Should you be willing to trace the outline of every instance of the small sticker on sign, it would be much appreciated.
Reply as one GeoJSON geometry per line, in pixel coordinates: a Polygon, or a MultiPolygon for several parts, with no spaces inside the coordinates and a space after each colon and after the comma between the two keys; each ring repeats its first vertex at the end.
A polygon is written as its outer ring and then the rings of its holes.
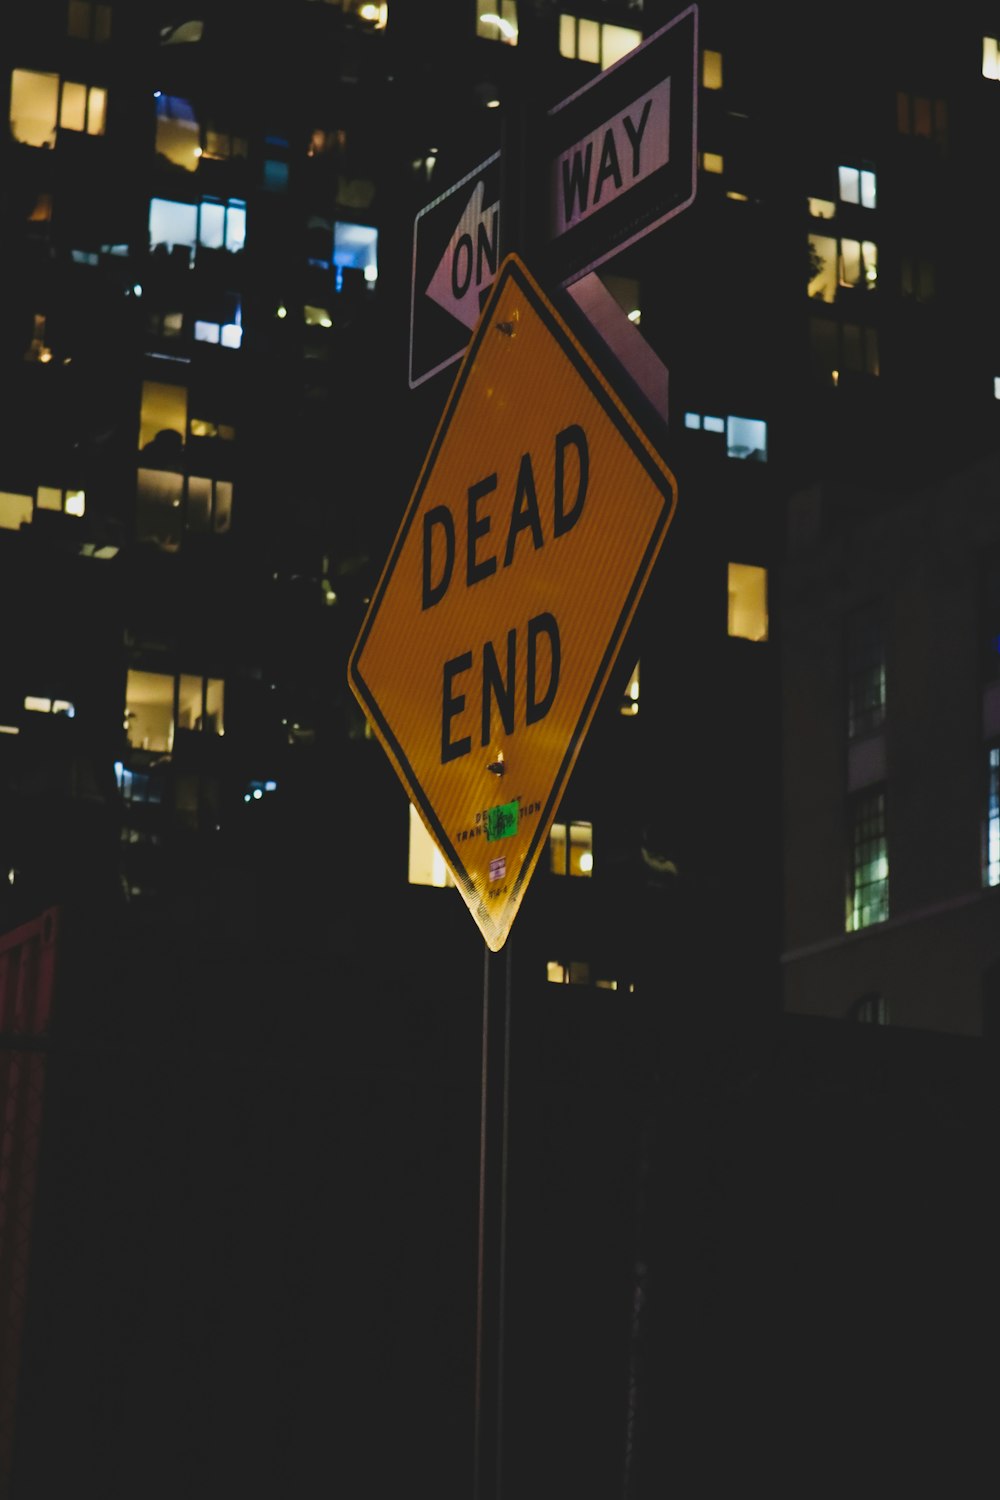
{"type": "Polygon", "coordinates": [[[487,811],[486,841],[495,841],[512,836],[517,832],[518,822],[518,804],[516,800],[509,803],[491,808],[487,811]]]}
{"type": "Polygon", "coordinates": [[[506,861],[505,857],[498,857],[490,860],[489,865],[489,882],[492,883],[505,877],[506,871],[506,861]]]}

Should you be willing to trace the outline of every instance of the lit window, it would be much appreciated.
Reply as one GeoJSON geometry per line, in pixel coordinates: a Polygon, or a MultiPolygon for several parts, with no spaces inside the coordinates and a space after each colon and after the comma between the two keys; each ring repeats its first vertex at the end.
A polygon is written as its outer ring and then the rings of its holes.
{"type": "Polygon", "coordinates": [[[21,526],[31,523],[33,513],[33,504],[31,495],[23,495],[19,493],[0,491],[0,529],[19,530],[21,526]]]}
{"type": "Polygon", "coordinates": [[[158,92],[156,99],[156,129],[155,150],[172,164],[188,171],[196,171],[202,154],[200,126],[192,105],[187,99],[158,92]]]}
{"type": "Polygon", "coordinates": [[[620,709],[622,716],[633,717],[639,713],[639,675],[640,665],[637,661],[626,686],[620,709]]]}
{"type": "Polygon", "coordinates": [[[165,753],[173,752],[176,729],[220,735],[224,734],[223,713],[223,680],[188,674],[171,674],[129,669],[127,678],[125,720],[127,737],[133,748],[165,753]]]}
{"type": "Polygon", "coordinates": [[[502,42],[509,45],[516,45],[518,39],[517,0],[496,0],[495,4],[487,0],[479,0],[483,7],[477,14],[476,34],[481,37],[502,42]]]}
{"type": "Polygon", "coordinates": [[[183,532],[223,534],[230,529],[233,498],[233,481],[163,470],[140,468],[137,475],[136,536],[137,541],[152,541],[168,551],[177,551],[183,532]]]}
{"type": "Polygon", "coordinates": [[[703,430],[722,434],[725,430],[725,422],[722,417],[710,415],[706,415],[703,419],[703,430]]]}
{"type": "Polygon", "coordinates": [[[759,566],[730,562],[728,566],[728,636],[766,643],[768,635],[767,569],[759,566]]]}
{"type": "Polygon", "coordinates": [[[139,447],[146,452],[155,441],[157,450],[165,454],[183,448],[187,427],[187,411],[188,393],[185,387],[162,382],[143,381],[140,420],[139,447]]]}
{"type": "Polygon", "coordinates": [[[851,801],[849,812],[850,839],[846,931],[857,931],[887,920],[889,913],[888,878],[889,871],[887,843],[885,794],[883,790],[867,791],[851,801]]]}
{"type": "Polygon", "coordinates": [[[48,486],[38,486],[36,493],[36,510],[51,510],[79,517],[85,515],[85,492],[79,489],[65,489],[48,486]]]}
{"type": "Polygon", "coordinates": [[[427,885],[440,888],[453,887],[455,883],[440,851],[424,825],[414,805],[409,803],[409,836],[408,879],[411,884],[427,885]]]}
{"type": "Polygon", "coordinates": [[[836,217],[836,205],[833,201],[814,197],[808,197],[808,211],[811,217],[827,220],[836,217]]]}
{"type": "Polygon", "coordinates": [[[718,51],[704,49],[702,56],[702,86],[708,90],[717,90],[723,87],[723,65],[722,54],[718,51]]]}
{"type": "Polygon", "coordinates": [[[206,197],[198,204],[155,198],[150,200],[149,223],[149,241],[151,250],[162,249],[170,254],[182,253],[177,257],[191,265],[191,251],[199,245],[207,249],[224,249],[235,254],[243,249],[246,232],[246,202],[241,199],[220,200],[206,197]]]}
{"type": "Polygon", "coordinates": [[[378,274],[377,259],[378,233],[376,229],[368,226],[339,221],[334,225],[333,258],[336,279],[335,284],[337,292],[345,289],[348,281],[363,278],[363,282],[370,287],[376,282],[378,274]]]}
{"type": "Polygon", "coordinates": [[[836,238],[811,234],[809,238],[809,268],[808,297],[830,303],[834,302],[840,287],[861,287],[872,289],[877,281],[877,246],[872,242],[836,238]]]}
{"type": "Polygon", "coordinates": [[[838,184],[840,201],[874,209],[877,201],[876,176],[871,169],[861,169],[849,166],[839,166],[838,171],[838,184]]]}
{"type": "Polygon", "coordinates": [[[641,31],[612,24],[581,18],[565,13],[559,17],[559,47],[561,56],[599,65],[602,70],[610,67],[637,47],[643,40],[641,31]]]}
{"type": "Polygon", "coordinates": [[[25,695],[23,707],[26,711],[44,713],[70,718],[75,718],[75,705],[70,700],[34,695],[25,695]]]}
{"type": "Polygon", "coordinates": [[[767,426],[766,421],[735,416],[729,416],[726,423],[727,445],[727,456],[733,458],[748,459],[760,462],[767,462],[767,426]]]}
{"type": "Polygon", "coordinates": [[[847,688],[848,738],[854,740],[875,734],[883,727],[886,716],[886,669],[884,635],[881,608],[876,605],[867,605],[851,614],[847,623],[847,688]]]}
{"type": "Polygon", "coordinates": [[[550,833],[550,867],[553,875],[592,876],[594,866],[593,849],[593,825],[588,822],[571,822],[568,826],[564,823],[553,823],[550,833]]]}
{"type": "Polygon", "coordinates": [[[997,37],[984,36],[982,47],[982,76],[993,81],[1000,80],[1000,48],[997,37]]]}
{"type": "Polygon", "coordinates": [[[1000,886],[1000,746],[994,745],[988,748],[986,814],[984,848],[984,884],[989,887],[1000,886]]]}
{"type": "Polygon", "coordinates": [[[92,135],[104,135],[107,99],[106,90],[78,82],[62,81],[60,75],[14,68],[11,77],[10,123],[12,134],[18,142],[32,146],[52,148],[56,143],[57,128],[92,135]]]}
{"type": "Polygon", "coordinates": [[[693,412],[684,412],[684,426],[689,429],[700,430],[702,424],[701,415],[693,412]]]}
{"type": "MultiPolygon", "coordinates": [[[[546,967],[548,981],[552,983],[582,985],[591,985],[591,967],[589,962],[581,960],[567,960],[563,961],[549,960],[546,967]]],[[[598,982],[603,987],[618,987],[612,982],[598,982]]]]}
{"type": "Polygon", "coordinates": [[[701,166],[704,171],[713,174],[721,174],[723,171],[724,162],[721,154],[709,152],[703,152],[701,155],[701,166]]]}

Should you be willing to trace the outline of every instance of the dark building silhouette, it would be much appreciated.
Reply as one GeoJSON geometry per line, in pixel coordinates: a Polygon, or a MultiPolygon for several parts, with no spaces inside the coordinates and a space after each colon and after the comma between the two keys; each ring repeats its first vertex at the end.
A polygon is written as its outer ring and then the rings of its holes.
{"type": "MultiPolygon", "coordinates": [[[[46,1078],[29,1266],[0,1206],[0,1267],[17,1266],[18,1341],[3,1348],[5,1493],[40,1500],[82,1487],[109,1496],[348,1493],[381,1498],[408,1484],[459,1498],[472,1493],[483,942],[349,689],[346,664],[458,366],[411,384],[414,220],[442,193],[500,151],[506,241],[546,281],[544,115],[685,9],[659,0],[592,0],[576,12],[542,1],[290,0],[279,6],[28,0],[5,8],[0,76],[0,348],[5,390],[0,475],[0,935],[60,914],[49,1029],[32,1041],[46,1078]]],[[[646,1497],[791,1476],[802,1494],[876,1450],[898,1482],[946,1456],[951,1494],[981,1428],[974,1370],[996,1315],[989,1232],[1000,954],[1000,508],[996,491],[1000,404],[986,283],[1000,95],[1000,21],[972,2],[927,15],[892,2],[851,17],[704,0],[697,6],[697,192],[691,206],[599,267],[600,281],[668,373],[652,394],[616,363],[568,293],[548,288],[677,476],[678,508],[512,932],[503,1494],[646,1497]],[[959,1454],[948,1442],[957,1409],[974,1430],[959,1454]]],[[[24,1037],[4,1019],[0,1143],[11,1152],[12,1069],[24,1037]]]]}

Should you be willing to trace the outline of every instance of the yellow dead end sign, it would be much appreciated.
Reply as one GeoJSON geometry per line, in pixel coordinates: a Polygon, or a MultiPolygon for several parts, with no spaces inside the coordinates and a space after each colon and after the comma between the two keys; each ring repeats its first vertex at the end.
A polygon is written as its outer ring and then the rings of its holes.
{"type": "Polygon", "coordinates": [[[646,436],[517,256],[505,258],[455,382],[351,656],[348,673],[352,688],[492,951],[503,947],[676,506],[676,482],[646,436]]]}

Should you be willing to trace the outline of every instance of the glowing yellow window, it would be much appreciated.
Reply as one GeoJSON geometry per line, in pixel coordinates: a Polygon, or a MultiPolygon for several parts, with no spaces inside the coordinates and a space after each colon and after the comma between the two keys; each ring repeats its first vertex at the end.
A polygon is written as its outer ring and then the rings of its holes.
{"type": "Polygon", "coordinates": [[[593,825],[588,822],[571,822],[568,826],[564,823],[553,823],[550,833],[550,869],[556,875],[591,876],[593,872],[593,825]]]}
{"type": "Polygon", "coordinates": [[[409,883],[425,885],[441,888],[454,886],[454,881],[437,846],[425,827],[414,805],[409,803],[409,832],[408,877],[409,883]]]}
{"type": "Polygon", "coordinates": [[[767,569],[757,566],[730,562],[728,568],[728,633],[730,637],[738,637],[757,642],[767,641],[768,637],[767,569]]]}
{"type": "Polygon", "coordinates": [[[704,49],[702,59],[702,83],[704,88],[710,90],[717,90],[722,88],[723,84],[722,52],[704,49]]]}

